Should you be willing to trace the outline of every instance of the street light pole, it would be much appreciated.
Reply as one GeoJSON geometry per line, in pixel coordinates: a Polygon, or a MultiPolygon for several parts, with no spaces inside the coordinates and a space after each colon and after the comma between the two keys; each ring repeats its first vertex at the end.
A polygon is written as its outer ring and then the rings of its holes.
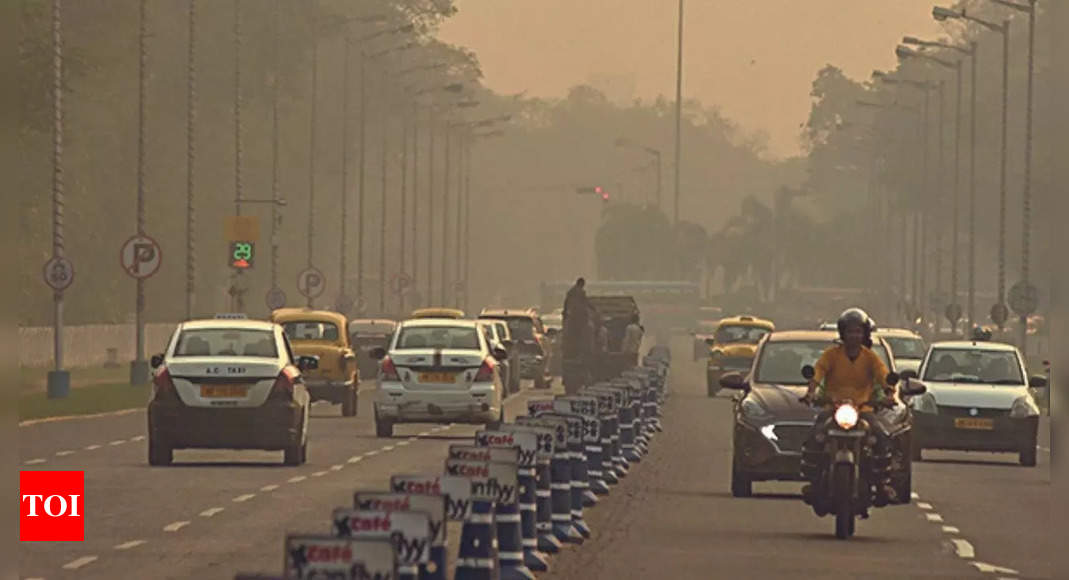
{"type": "MultiPolygon", "coordinates": [[[[53,0],[51,9],[52,43],[52,111],[53,115],[52,154],[52,260],[65,259],[63,207],[64,207],[63,148],[64,112],[63,101],[63,63],[62,4],[61,0],[53,0]]],[[[64,367],[64,294],[62,289],[55,289],[53,295],[53,347],[54,365],[47,377],[47,398],[63,398],[68,396],[70,385],[70,374],[64,367]]]]}
{"type": "MultiPolygon", "coordinates": [[[[138,236],[145,236],[145,198],[146,194],[145,161],[147,151],[146,136],[146,106],[148,83],[148,66],[147,43],[148,39],[147,16],[147,0],[142,0],[139,4],[139,60],[138,133],[137,178],[136,226],[138,236]]],[[[146,385],[149,381],[149,367],[145,357],[144,302],[145,304],[144,278],[138,277],[136,281],[135,326],[135,358],[130,367],[130,384],[136,386],[146,385]]]]}
{"type": "MultiPolygon", "coordinates": [[[[318,37],[314,37],[312,43],[311,84],[309,154],[309,181],[307,226],[306,230],[307,254],[306,267],[310,270],[313,266],[314,238],[315,229],[314,224],[315,214],[314,210],[316,181],[315,176],[315,155],[317,114],[318,52],[318,37]]],[[[306,304],[310,309],[313,305],[313,298],[309,292],[306,304]]]]}
{"type": "Polygon", "coordinates": [[[428,132],[429,136],[428,153],[428,206],[427,229],[427,276],[426,280],[427,288],[425,303],[431,305],[433,298],[434,229],[435,185],[435,137],[436,133],[435,129],[436,119],[435,109],[432,105],[429,110],[428,132]]]}
{"type": "Polygon", "coordinates": [[[342,133],[341,154],[341,189],[339,267],[339,306],[343,303],[347,288],[348,230],[348,213],[349,197],[348,182],[349,174],[348,170],[349,146],[349,119],[348,110],[350,90],[350,64],[351,42],[347,34],[343,39],[343,73],[342,77],[343,87],[341,129],[342,133]]]}
{"type": "MultiPolygon", "coordinates": [[[[1008,162],[1008,111],[1010,22],[1007,18],[1002,25],[1003,53],[1002,76],[1002,89],[1001,136],[1000,171],[999,219],[998,282],[998,306],[1005,306],[1005,275],[1006,243],[1007,180],[1008,162]]],[[[1004,321],[997,323],[1001,331],[1004,327],[1004,321]]]]}
{"type": "Polygon", "coordinates": [[[968,278],[968,290],[967,305],[969,325],[970,329],[975,324],[976,318],[975,306],[976,302],[976,257],[975,253],[976,243],[976,198],[977,190],[976,167],[977,134],[976,127],[977,123],[978,71],[978,43],[974,40],[971,44],[972,56],[971,62],[970,117],[970,161],[969,209],[968,278]]]}
{"type": "Polygon", "coordinates": [[[677,61],[675,119],[675,165],[674,170],[675,174],[674,183],[674,224],[678,224],[679,218],[680,184],[681,160],[681,127],[683,58],[684,0],[679,0],[678,8],[677,61]]]}
{"type": "Polygon", "coordinates": [[[445,142],[444,161],[444,188],[441,225],[442,223],[442,235],[441,260],[440,264],[441,272],[440,281],[439,304],[443,305],[446,303],[448,262],[447,264],[448,228],[449,203],[451,172],[451,144],[452,140],[450,127],[447,122],[444,131],[445,142]]]}

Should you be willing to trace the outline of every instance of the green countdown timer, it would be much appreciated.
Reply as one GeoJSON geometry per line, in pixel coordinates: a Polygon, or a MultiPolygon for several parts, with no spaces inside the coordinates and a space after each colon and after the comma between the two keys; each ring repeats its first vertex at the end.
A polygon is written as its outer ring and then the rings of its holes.
{"type": "Polygon", "coordinates": [[[229,259],[231,267],[237,269],[248,269],[252,267],[254,262],[255,244],[252,242],[235,241],[230,243],[230,254],[229,259]]]}

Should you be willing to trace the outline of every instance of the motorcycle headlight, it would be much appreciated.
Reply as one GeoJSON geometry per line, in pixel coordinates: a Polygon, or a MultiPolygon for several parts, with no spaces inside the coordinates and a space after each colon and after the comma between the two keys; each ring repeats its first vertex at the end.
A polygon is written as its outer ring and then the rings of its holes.
{"type": "Polygon", "coordinates": [[[1011,418],[1021,419],[1038,415],[1039,411],[1037,407],[1030,397],[1026,396],[1022,396],[1015,401],[1011,409],[1010,414],[1011,418]]]}
{"type": "Polygon", "coordinates": [[[934,398],[931,394],[927,393],[926,394],[919,396],[913,398],[911,402],[914,411],[929,414],[938,414],[938,407],[934,398]]]}
{"type": "Polygon", "coordinates": [[[859,417],[857,409],[851,405],[841,405],[836,411],[834,417],[839,426],[844,429],[847,430],[854,428],[857,424],[859,417]]]}
{"type": "Polygon", "coordinates": [[[754,400],[750,399],[744,399],[741,404],[741,408],[743,416],[749,419],[763,419],[772,415],[761,404],[754,400]]]}

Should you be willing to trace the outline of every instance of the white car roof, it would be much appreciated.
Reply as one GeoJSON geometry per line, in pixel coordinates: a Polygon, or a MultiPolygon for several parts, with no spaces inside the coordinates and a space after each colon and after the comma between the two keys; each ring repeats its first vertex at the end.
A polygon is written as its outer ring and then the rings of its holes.
{"type": "Polygon", "coordinates": [[[476,328],[480,321],[468,319],[438,318],[421,318],[405,320],[400,324],[404,327],[436,327],[449,326],[465,328],[476,328]]]}
{"type": "Polygon", "coordinates": [[[180,324],[179,329],[236,329],[265,330],[270,331],[277,327],[277,324],[269,321],[241,319],[203,319],[199,320],[186,321],[180,324]]]}
{"type": "Polygon", "coordinates": [[[986,350],[1004,352],[1016,352],[1017,348],[1014,345],[1003,343],[984,341],[944,341],[935,343],[931,345],[931,349],[953,349],[986,350]]]}
{"type": "Polygon", "coordinates": [[[885,328],[881,329],[877,328],[873,333],[877,335],[900,337],[906,337],[919,339],[923,338],[917,333],[908,329],[896,328],[885,328]]]}

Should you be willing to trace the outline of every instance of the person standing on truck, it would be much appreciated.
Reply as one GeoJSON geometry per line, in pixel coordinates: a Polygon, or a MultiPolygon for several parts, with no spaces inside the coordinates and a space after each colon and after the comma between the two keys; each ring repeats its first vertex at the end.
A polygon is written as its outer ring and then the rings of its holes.
{"type": "Polygon", "coordinates": [[[593,320],[591,314],[592,309],[585,293],[585,281],[581,276],[566,294],[563,308],[562,319],[563,336],[561,342],[562,366],[562,381],[568,393],[572,394],[580,387],[588,384],[588,374],[594,348],[595,330],[592,326],[593,320]]]}
{"type": "Polygon", "coordinates": [[[638,355],[641,344],[643,338],[644,330],[639,323],[640,319],[638,314],[633,314],[630,322],[625,330],[621,348],[622,352],[627,353],[629,362],[631,362],[633,366],[637,366],[638,362],[638,355]]]}

